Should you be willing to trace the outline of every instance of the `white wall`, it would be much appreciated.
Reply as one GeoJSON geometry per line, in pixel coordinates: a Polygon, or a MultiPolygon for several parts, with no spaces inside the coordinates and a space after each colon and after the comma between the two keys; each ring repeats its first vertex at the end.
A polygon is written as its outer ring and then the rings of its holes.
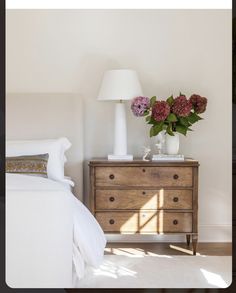
{"type": "MultiPolygon", "coordinates": [[[[208,108],[203,120],[194,126],[194,132],[181,139],[181,151],[187,156],[192,156],[200,161],[199,218],[200,241],[230,241],[231,235],[231,93],[231,11],[221,10],[91,10],[16,10],[9,10],[7,14],[7,92],[76,92],[84,99],[85,134],[84,139],[84,155],[86,160],[96,157],[105,157],[112,149],[113,119],[113,104],[108,102],[97,102],[96,98],[103,73],[106,69],[123,68],[134,68],[139,74],[145,95],[149,96],[156,95],[160,98],[165,98],[172,94],[176,95],[181,91],[187,95],[198,93],[208,98],[208,108]]],[[[142,145],[149,144],[148,129],[143,120],[133,117],[127,104],[128,116],[129,151],[140,157],[142,145]]],[[[86,177],[88,172],[86,161],[84,170],[86,177]]],[[[85,198],[88,191],[86,181],[85,198]]]]}

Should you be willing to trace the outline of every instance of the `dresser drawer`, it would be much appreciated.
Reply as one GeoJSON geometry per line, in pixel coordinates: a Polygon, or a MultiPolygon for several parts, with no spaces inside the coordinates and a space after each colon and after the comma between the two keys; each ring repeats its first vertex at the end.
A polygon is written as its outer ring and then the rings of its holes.
{"type": "Polygon", "coordinates": [[[192,167],[96,167],[95,172],[95,184],[97,187],[112,186],[121,187],[131,186],[154,187],[162,187],[166,186],[173,187],[171,186],[178,187],[192,187],[192,167]]]}
{"type": "Polygon", "coordinates": [[[139,209],[143,210],[156,209],[192,209],[192,190],[167,190],[163,189],[157,190],[144,190],[146,189],[138,190],[121,190],[96,190],[95,197],[95,202],[96,210],[112,210],[139,209]]]}
{"type": "Polygon", "coordinates": [[[139,233],[143,234],[148,233],[172,233],[181,232],[185,233],[187,232],[192,233],[192,213],[183,212],[179,212],[147,211],[134,211],[132,212],[96,212],[96,218],[100,224],[104,232],[112,233],[139,233]]]}

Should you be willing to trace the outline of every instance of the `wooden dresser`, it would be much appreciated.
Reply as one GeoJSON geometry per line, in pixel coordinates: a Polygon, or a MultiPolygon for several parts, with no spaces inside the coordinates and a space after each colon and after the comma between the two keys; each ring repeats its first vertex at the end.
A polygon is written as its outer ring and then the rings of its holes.
{"type": "Polygon", "coordinates": [[[193,254],[196,254],[198,234],[198,162],[193,160],[186,160],[182,162],[154,162],[137,160],[126,162],[120,162],[97,159],[89,162],[90,170],[90,209],[100,224],[105,233],[111,233],[132,234],[136,233],[143,234],[170,234],[174,233],[186,235],[187,244],[189,245],[192,237],[193,254]]]}

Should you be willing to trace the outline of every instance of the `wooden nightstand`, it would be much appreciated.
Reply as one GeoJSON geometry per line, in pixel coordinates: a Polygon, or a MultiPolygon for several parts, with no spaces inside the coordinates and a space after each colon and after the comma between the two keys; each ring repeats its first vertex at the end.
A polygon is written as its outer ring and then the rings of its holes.
{"type": "Polygon", "coordinates": [[[90,170],[90,209],[100,224],[105,233],[111,233],[132,234],[136,233],[143,234],[185,234],[188,246],[192,237],[193,254],[196,254],[198,235],[198,162],[194,160],[186,160],[182,162],[146,162],[141,160],[137,160],[126,162],[120,162],[97,159],[89,162],[90,170]]]}

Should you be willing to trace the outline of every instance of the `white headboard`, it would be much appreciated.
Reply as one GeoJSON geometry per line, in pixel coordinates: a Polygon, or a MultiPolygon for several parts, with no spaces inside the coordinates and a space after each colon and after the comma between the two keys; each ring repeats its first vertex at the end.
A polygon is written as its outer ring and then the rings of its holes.
{"type": "Polygon", "coordinates": [[[72,147],[65,153],[68,160],[65,166],[65,175],[70,176],[75,183],[74,193],[78,198],[83,199],[83,179],[82,175],[83,159],[83,109],[82,101],[76,94],[38,93],[16,93],[8,93],[6,99],[6,140],[41,139],[46,139],[63,137],[67,137],[72,144],[72,147]]]}

